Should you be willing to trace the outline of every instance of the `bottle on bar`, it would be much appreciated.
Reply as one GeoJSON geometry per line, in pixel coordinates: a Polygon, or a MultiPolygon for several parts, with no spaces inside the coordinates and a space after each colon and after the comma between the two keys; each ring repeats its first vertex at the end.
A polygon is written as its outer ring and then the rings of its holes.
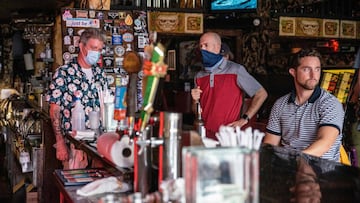
{"type": "Polygon", "coordinates": [[[114,116],[114,120],[120,121],[125,119],[126,117],[126,103],[125,99],[127,88],[126,84],[124,84],[124,78],[120,76],[118,77],[116,77],[115,84],[116,82],[115,95],[115,99],[114,116]]]}
{"type": "Polygon", "coordinates": [[[71,120],[72,130],[75,131],[85,130],[85,113],[84,108],[79,97],[75,97],[74,106],[71,111],[72,111],[71,118],[71,120]]]}
{"type": "Polygon", "coordinates": [[[114,111],[114,115],[113,119],[118,121],[117,122],[116,132],[119,136],[120,139],[123,135],[126,128],[127,128],[126,123],[126,100],[127,86],[126,81],[127,83],[125,76],[121,75],[123,76],[117,76],[115,80],[115,96],[114,111]]]}
{"type": "Polygon", "coordinates": [[[199,134],[201,138],[206,137],[206,130],[204,125],[204,121],[203,121],[201,113],[202,111],[201,106],[199,101],[197,101],[196,106],[196,118],[194,122],[194,130],[199,134]]]}

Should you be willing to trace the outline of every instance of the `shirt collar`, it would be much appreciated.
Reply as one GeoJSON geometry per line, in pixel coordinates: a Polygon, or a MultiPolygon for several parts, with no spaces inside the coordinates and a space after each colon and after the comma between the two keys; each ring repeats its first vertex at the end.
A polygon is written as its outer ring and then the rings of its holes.
{"type": "Polygon", "coordinates": [[[215,71],[217,69],[223,69],[224,65],[225,66],[223,62],[224,60],[224,58],[223,58],[213,66],[210,68],[208,69],[210,70],[205,70],[206,72],[210,72],[211,73],[215,71]]]}
{"type": "MultiPolygon", "coordinates": [[[[314,103],[320,96],[321,92],[321,88],[318,86],[317,85],[314,91],[308,100],[308,103],[314,103]]],[[[291,103],[295,103],[296,95],[296,93],[295,88],[290,94],[290,96],[288,102],[291,103]]]]}
{"type": "Polygon", "coordinates": [[[224,57],[223,59],[222,57],[221,62],[219,65],[219,69],[224,69],[225,68],[227,63],[226,64],[227,61],[224,57]]]}

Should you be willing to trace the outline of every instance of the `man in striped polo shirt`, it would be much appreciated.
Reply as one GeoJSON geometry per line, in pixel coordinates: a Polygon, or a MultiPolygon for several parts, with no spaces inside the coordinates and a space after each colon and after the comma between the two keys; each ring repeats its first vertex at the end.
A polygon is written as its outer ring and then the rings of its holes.
{"type": "Polygon", "coordinates": [[[198,72],[195,78],[195,87],[191,92],[194,103],[200,101],[206,132],[206,137],[217,140],[215,135],[221,125],[236,126],[242,127],[248,123],[250,118],[255,115],[267,97],[267,93],[260,83],[253,78],[246,70],[244,66],[241,65],[228,60],[221,54],[221,38],[217,33],[211,32],[207,32],[201,36],[199,44],[201,51],[204,70],[198,72]],[[241,115],[242,102],[245,94],[249,95],[252,99],[251,103],[245,113],[241,115]]]}
{"type": "Polygon", "coordinates": [[[294,57],[289,72],[294,77],[294,90],[288,94],[278,99],[273,105],[266,130],[266,134],[262,143],[298,150],[304,153],[330,160],[339,161],[339,150],[342,138],[342,131],[344,116],[344,111],[342,105],[335,96],[322,89],[318,86],[321,74],[320,53],[313,49],[302,49],[294,57]]]}

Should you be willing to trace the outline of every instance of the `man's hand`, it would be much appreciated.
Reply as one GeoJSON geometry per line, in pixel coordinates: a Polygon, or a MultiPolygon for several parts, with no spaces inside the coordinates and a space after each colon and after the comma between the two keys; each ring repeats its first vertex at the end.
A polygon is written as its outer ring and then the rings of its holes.
{"type": "Polygon", "coordinates": [[[197,87],[192,89],[191,91],[191,95],[193,100],[198,101],[200,98],[200,94],[201,96],[202,91],[199,86],[197,87]]]}
{"type": "Polygon", "coordinates": [[[248,123],[248,120],[241,118],[241,119],[228,124],[228,126],[236,128],[234,127],[238,126],[240,127],[240,128],[248,123]]]}

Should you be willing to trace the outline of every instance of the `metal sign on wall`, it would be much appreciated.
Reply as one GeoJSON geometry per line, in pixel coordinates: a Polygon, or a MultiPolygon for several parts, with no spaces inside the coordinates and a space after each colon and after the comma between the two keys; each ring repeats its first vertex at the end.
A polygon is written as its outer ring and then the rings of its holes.
{"type": "Polygon", "coordinates": [[[360,23],[356,21],[345,20],[327,19],[314,18],[296,17],[279,17],[279,36],[286,36],[309,37],[339,38],[356,39],[360,39],[360,36],[358,30],[360,30],[360,23]]]}
{"type": "Polygon", "coordinates": [[[149,30],[158,32],[159,33],[169,33],[190,34],[201,34],[203,31],[203,13],[196,13],[162,12],[148,12],[148,18],[149,30]]]}

